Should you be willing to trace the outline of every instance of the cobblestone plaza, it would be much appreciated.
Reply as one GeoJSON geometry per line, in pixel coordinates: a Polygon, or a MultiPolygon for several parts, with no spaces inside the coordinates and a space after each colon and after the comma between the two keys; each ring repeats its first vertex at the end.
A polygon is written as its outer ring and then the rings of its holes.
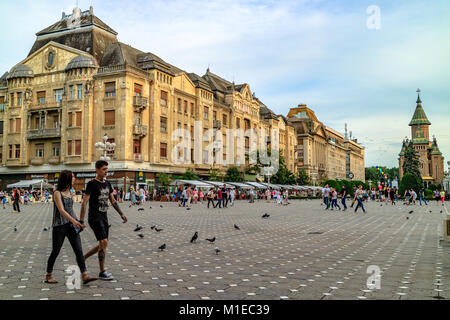
{"type": "MultiPolygon", "coordinates": [[[[22,214],[12,214],[10,208],[0,211],[0,300],[95,300],[144,299],[153,300],[170,299],[205,300],[265,300],[394,299],[433,299],[450,297],[449,275],[450,248],[440,245],[443,219],[449,207],[437,206],[433,203],[423,207],[381,205],[377,202],[368,202],[368,213],[325,211],[318,200],[301,201],[293,200],[289,206],[281,206],[261,200],[253,204],[237,200],[235,207],[226,209],[207,209],[205,204],[194,205],[191,210],[180,208],[174,203],[147,202],[139,212],[137,207],[129,208],[129,203],[120,204],[130,222],[124,225],[114,210],[109,210],[110,238],[106,259],[107,270],[116,278],[112,281],[95,281],[77,290],[69,290],[65,284],[67,266],[76,264],[74,254],[67,239],[56,262],[54,276],[59,285],[43,284],[47,259],[51,251],[51,230],[43,231],[51,225],[52,204],[39,204],[22,206],[22,214]],[[371,274],[366,272],[369,266],[378,266],[381,271],[381,288],[369,290],[366,283],[371,274]],[[197,243],[190,244],[190,239],[196,231],[200,234],[197,243]],[[204,239],[213,237],[218,238],[213,245],[204,239]],[[161,253],[157,248],[165,243],[168,248],[161,253]],[[139,232],[134,232],[137,223],[145,228],[139,232]],[[150,228],[155,225],[164,230],[157,232],[150,228]],[[260,217],[265,213],[271,214],[267,220],[260,217]],[[214,251],[217,246],[221,251],[217,256],[214,251]],[[233,228],[236,223],[241,230],[233,228]]],[[[92,230],[88,227],[81,235],[84,253],[96,244],[92,230]]],[[[98,262],[95,256],[87,260],[89,275],[98,275],[98,262]]],[[[75,204],[75,211],[79,213],[80,204],[75,204]]]]}

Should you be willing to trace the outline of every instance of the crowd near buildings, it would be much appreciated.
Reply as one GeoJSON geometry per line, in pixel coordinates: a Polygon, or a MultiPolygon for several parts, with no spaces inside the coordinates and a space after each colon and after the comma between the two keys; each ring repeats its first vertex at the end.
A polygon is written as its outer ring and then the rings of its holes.
{"type": "MultiPolygon", "coordinates": [[[[103,154],[94,146],[106,136],[117,148],[106,152],[111,159],[108,179],[118,190],[144,184],[151,190],[159,183],[158,173],[181,175],[190,167],[200,178],[208,179],[211,167],[224,173],[231,163],[243,171],[249,165],[247,157],[238,161],[234,136],[227,136],[228,130],[267,132],[267,146],[277,143],[288,169],[294,173],[304,169],[312,181],[319,182],[324,179],[354,179],[364,181],[364,148],[345,131],[344,135],[326,126],[318,120],[313,110],[303,104],[291,109],[287,116],[277,115],[252,92],[249,84],[229,81],[211,72],[210,68],[201,76],[174,66],[152,53],[142,51],[118,41],[116,32],[97,17],[91,8],[85,12],[76,7],[70,15],[63,13],[60,20],[36,34],[37,38],[26,58],[13,67],[0,78],[0,171],[1,189],[20,180],[44,179],[51,184],[55,184],[62,169],[72,170],[76,176],[75,190],[82,190],[90,179],[95,177],[94,163],[103,154]],[[176,148],[180,141],[173,141],[172,134],[177,128],[189,133],[191,147],[176,148]],[[219,151],[210,147],[214,137],[204,139],[208,131],[222,133],[223,148],[219,151]],[[210,161],[219,157],[232,160],[223,164],[210,161]],[[181,163],[174,163],[174,149],[177,156],[186,160],[181,163]],[[194,143],[200,144],[199,153],[193,148],[194,143]],[[227,154],[231,142],[231,155],[227,154]]],[[[253,142],[247,135],[243,141],[246,157],[250,152],[253,142]]]]}

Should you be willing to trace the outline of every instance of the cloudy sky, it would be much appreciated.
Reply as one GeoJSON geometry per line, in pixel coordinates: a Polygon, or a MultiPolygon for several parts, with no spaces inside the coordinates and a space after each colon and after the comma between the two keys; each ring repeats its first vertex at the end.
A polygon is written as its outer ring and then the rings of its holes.
{"type": "MultiPolygon", "coordinates": [[[[431,133],[437,136],[440,148],[445,157],[450,157],[450,0],[417,1],[413,0],[299,0],[295,1],[195,0],[128,0],[79,0],[79,7],[86,11],[92,5],[97,16],[119,33],[119,40],[143,51],[155,53],[168,62],[188,71],[203,75],[209,65],[212,72],[237,83],[249,83],[256,96],[277,113],[286,115],[290,108],[303,102],[313,109],[324,124],[342,132],[346,123],[366,149],[366,165],[379,165],[396,166],[402,139],[410,134],[409,122],[416,106],[416,89],[420,88],[424,108],[432,124],[431,133]],[[366,22],[374,12],[367,9],[374,4],[380,9],[380,29],[369,29],[366,22]]],[[[2,41],[0,53],[0,73],[5,72],[26,57],[35,39],[35,33],[59,20],[63,11],[69,14],[77,1],[17,0],[0,2],[0,22],[2,41]]]]}

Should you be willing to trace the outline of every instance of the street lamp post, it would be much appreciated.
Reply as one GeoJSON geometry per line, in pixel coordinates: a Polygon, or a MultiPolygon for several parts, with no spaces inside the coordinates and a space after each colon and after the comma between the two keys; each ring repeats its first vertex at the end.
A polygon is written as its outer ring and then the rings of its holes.
{"type": "Polygon", "coordinates": [[[108,152],[114,152],[116,145],[117,144],[108,142],[109,137],[105,134],[103,138],[103,142],[97,142],[95,145],[96,149],[99,151],[103,152],[102,157],[101,155],[100,160],[110,161],[112,159],[108,156],[108,152]]]}

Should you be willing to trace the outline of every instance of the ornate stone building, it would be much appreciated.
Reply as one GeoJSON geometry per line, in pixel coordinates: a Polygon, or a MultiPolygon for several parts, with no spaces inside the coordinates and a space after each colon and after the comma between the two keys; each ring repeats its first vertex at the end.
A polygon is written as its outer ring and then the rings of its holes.
{"type": "MultiPolygon", "coordinates": [[[[78,190],[83,189],[87,181],[94,176],[94,163],[102,153],[95,148],[95,143],[101,141],[105,133],[116,146],[110,166],[110,181],[119,189],[145,182],[151,187],[158,182],[157,174],[163,172],[181,175],[188,168],[192,168],[201,176],[207,176],[210,168],[214,167],[224,171],[228,166],[205,164],[213,157],[227,157],[225,146],[233,137],[226,137],[227,129],[277,129],[279,133],[278,139],[288,166],[292,171],[296,170],[296,159],[294,151],[295,131],[285,117],[277,116],[256,97],[248,84],[237,84],[230,82],[207,70],[203,76],[185,71],[168,63],[152,53],[144,52],[118,41],[116,32],[94,15],[93,8],[83,12],[76,7],[71,15],[62,14],[61,20],[36,34],[37,38],[27,57],[0,78],[0,177],[3,185],[23,179],[42,178],[55,182],[61,169],[69,169],[76,173],[78,190]],[[223,133],[224,149],[220,153],[210,148],[212,140],[202,139],[203,133],[210,129],[223,133]],[[173,141],[171,135],[177,129],[184,129],[191,134],[191,147],[177,147],[179,140],[173,141]],[[186,163],[174,164],[173,149],[179,157],[184,157],[186,163]],[[193,146],[194,142],[202,144],[201,154],[196,154],[193,146]],[[196,132],[195,123],[201,122],[200,132],[196,132]],[[197,164],[198,159],[203,160],[203,164],[197,164]]],[[[245,153],[249,152],[251,141],[245,137],[245,153]]],[[[244,161],[238,165],[245,167],[244,161]]]]}
{"type": "Polygon", "coordinates": [[[429,184],[442,185],[444,177],[444,158],[438,147],[436,136],[431,141],[430,136],[430,130],[431,123],[428,119],[422,106],[422,102],[420,98],[420,90],[417,90],[418,93],[417,104],[413,117],[409,124],[411,131],[412,140],[404,139],[402,149],[399,155],[399,170],[400,180],[403,177],[404,151],[407,144],[412,142],[415,149],[419,155],[419,167],[422,175],[422,179],[427,187],[429,184]]]}
{"type": "Polygon", "coordinates": [[[364,147],[360,145],[356,139],[349,138],[347,132],[343,135],[320,122],[313,111],[305,105],[300,105],[296,108],[291,108],[288,117],[288,122],[295,128],[296,140],[295,152],[297,153],[297,170],[305,170],[312,180],[319,181],[326,179],[337,179],[342,180],[349,179],[365,181],[365,172],[364,157],[365,151],[364,147]]]}

